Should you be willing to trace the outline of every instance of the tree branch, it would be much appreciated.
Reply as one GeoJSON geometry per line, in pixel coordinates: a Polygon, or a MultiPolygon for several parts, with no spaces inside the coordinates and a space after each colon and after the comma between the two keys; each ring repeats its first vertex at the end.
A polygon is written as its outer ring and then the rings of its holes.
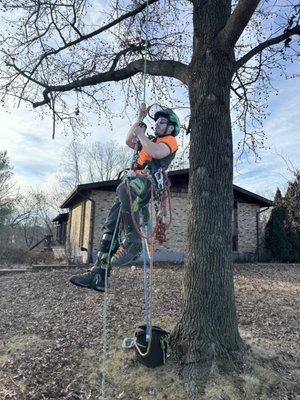
{"type": "MultiPolygon", "coordinates": [[[[130,63],[124,68],[117,70],[111,70],[89,77],[74,81],[68,84],[52,86],[47,86],[43,84],[40,85],[46,88],[43,92],[44,101],[32,103],[34,108],[50,103],[49,93],[54,92],[65,92],[82,87],[95,85],[111,81],[116,81],[124,80],[131,77],[144,70],[144,60],[140,59],[130,63]]],[[[160,60],[158,61],[147,61],[147,71],[150,75],[165,76],[175,78],[181,81],[182,83],[187,84],[188,78],[188,65],[179,62],[167,60],[160,60]]],[[[30,79],[27,75],[23,73],[24,76],[30,79]]],[[[36,80],[33,81],[37,84],[36,80]]]]}
{"type": "MultiPolygon", "coordinates": [[[[66,43],[62,46],[56,49],[48,51],[41,55],[40,59],[34,67],[31,74],[32,76],[44,59],[51,55],[55,55],[62,51],[83,41],[91,38],[111,28],[119,23],[124,20],[136,15],[142,11],[147,7],[147,1],[140,6],[134,10],[124,14],[118,18],[111,22],[94,31],[84,35],[80,34],[79,38],[70,42],[66,43]]],[[[149,0],[148,5],[151,5],[159,0],[149,0]]]]}
{"type": "Polygon", "coordinates": [[[295,28],[285,30],[283,34],[280,35],[270,39],[262,43],[261,43],[246,54],[238,60],[235,64],[234,72],[235,71],[236,71],[245,64],[254,56],[259,53],[260,53],[266,48],[279,43],[294,35],[300,35],[300,25],[298,25],[294,27],[295,28]]]}
{"type": "Polygon", "coordinates": [[[239,0],[237,5],[233,12],[230,16],[225,26],[218,35],[219,42],[223,45],[223,48],[228,48],[228,47],[232,49],[238,40],[248,23],[256,9],[260,1],[261,0],[239,0]]]}
{"type": "MultiPolygon", "coordinates": [[[[117,65],[120,58],[128,53],[132,52],[136,52],[145,50],[145,45],[140,45],[138,46],[134,44],[130,44],[128,48],[124,49],[117,54],[116,55],[114,59],[110,68],[110,71],[114,71],[117,65]]],[[[149,43],[148,46],[149,48],[149,43]]]]}

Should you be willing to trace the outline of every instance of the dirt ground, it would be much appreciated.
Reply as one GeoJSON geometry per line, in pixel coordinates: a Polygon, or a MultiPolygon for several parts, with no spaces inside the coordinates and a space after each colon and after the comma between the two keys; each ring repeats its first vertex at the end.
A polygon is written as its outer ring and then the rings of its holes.
{"type": "MultiPolygon", "coordinates": [[[[5,275],[0,276],[0,400],[26,400],[59,399],[74,400],[100,399],[101,379],[101,335],[103,298],[101,294],[75,287],[68,283],[68,277],[80,271],[76,269],[64,269],[57,271],[44,271],[5,275]]],[[[243,338],[252,345],[254,355],[265,356],[265,364],[260,362],[254,369],[243,376],[239,391],[220,378],[212,382],[201,398],[208,400],[260,399],[264,400],[271,399],[288,400],[297,399],[296,380],[297,357],[299,338],[299,326],[297,321],[299,306],[299,265],[244,264],[235,266],[236,299],[240,330],[243,338]]],[[[136,361],[134,350],[122,350],[121,345],[123,338],[132,336],[136,327],[143,322],[143,274],[141,268],[132,271],[127,268],[114,271],[110,281],[109,298],[108,377],[106,387],[106,399],[140,400],[161,399],[188,399],[183,383],[176,373],[176,367],[170,363],[155,369],[148,369],[136,361]]],[[[153,323],[171,331],[179,314],[182,301],[181,293],[183,272],[182,266],[159,265],[155,270],[154,276],[153,323]]]]}

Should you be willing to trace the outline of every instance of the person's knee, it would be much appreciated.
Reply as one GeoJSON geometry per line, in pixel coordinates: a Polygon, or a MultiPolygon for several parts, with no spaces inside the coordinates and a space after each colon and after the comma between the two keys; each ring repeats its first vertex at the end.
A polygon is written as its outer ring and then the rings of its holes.
{"type": "Polygon", "coordinates": [[[127,196],[127,189],[126,184],[127,183],[123,182],[117,187],[116,192],[119,199],[124,198],[124,196],[127,196]]]}
{"type": "Polygon", "coordinates": [[[125,183],[122,184],[120,184],[117,189],[117,193],[119,200],[121,204],[121,208],[123,212],[129,209],[130,201],[128,193],[129,187],[128,189],[125,183]]]}

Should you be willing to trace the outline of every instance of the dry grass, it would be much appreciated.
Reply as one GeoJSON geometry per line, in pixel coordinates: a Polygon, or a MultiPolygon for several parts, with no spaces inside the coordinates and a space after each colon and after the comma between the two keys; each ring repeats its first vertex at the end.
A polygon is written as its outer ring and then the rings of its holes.
{"type": "MultiPolygon", "coordinates": [[[[74,288],[67,283],[68,277],[79,270],[41,272],[2,276],[0,283],[0,365],[2,374],[0,380],[0,399],[11,400],[99,400],[101,376],[100,372],[101,298],[95,293],[74,288]]],[[[242,336],[252,347],[252,351],[245,360],[245,370],[228,375],[220,374],[216,367],[195,387],[198,391],[197,400],[296,400],[298,395],[296,384],[299,380],[297,365],[298,342],[297,305],[299,290],[296,265],[247,265],[236,266],[235,280],[238,317],[242,336]]],[[[115,399],[132,400],[188,400],[185,382],[178,377],[178,366],[169,360],[165,366],[154,369],[148,369],[137,362],[133,351],[121,349],[122,338],[132,336],[135,329],[142,321],[142,270],[131,273],[129,268],[113,272],[109,297],[109,323],[110,329],[108,363],[107,400],[115,399]]],[[[169,331],[174,327],[182,302],[181,292],[182,270],[180,266],[158,268],[155,273],[155,288],[153,308],[154,321],[169,331]]]]}

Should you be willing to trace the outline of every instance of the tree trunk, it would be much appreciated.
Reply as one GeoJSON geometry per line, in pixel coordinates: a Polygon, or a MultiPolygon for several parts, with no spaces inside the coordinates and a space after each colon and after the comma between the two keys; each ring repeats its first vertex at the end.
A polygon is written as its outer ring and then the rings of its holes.
{"type": "MultiPolygon", "coordinates": [[[[173,343],[185,366],[185,371],[189,377],[196,378],[209,368],[214,360],[219,365],[225,366],[234,354],[242,350],[244,346],[238,331],[235,304],[232,265],[232,233],[231,224],[233,205],[233,161],[232,134],[230,116],[230,88],[234,58],[233,53],[224,51],[212,34],[218,31],[224,26],[230,11],[224,16],[224,9],[219,2],[214,11],[211,6],[208,12],[213,12],[212,21],[219,21],[219,25],[210,26],[209,16],[202,12],[200,4],[195,11],[194,24],[195,28],[194,49],[194,56],[190,66],[189,92],[191,112],[190,162],[188,244],[185,268],[185,279],[184,283],[185,299],[182,315],[173,334],[173,343]],[[223,15],[215,16],[218,12],[223,15]]],[[[229,5],[224,1],[224,7],[229,5]]]]}

